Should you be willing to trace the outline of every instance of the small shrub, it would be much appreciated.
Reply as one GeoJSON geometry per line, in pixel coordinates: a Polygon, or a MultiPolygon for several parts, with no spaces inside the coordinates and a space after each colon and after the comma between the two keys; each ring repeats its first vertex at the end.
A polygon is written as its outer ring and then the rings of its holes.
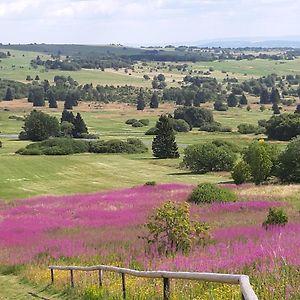
{"type": "Polygon", "coordinates": [[[137,121],[133,123],[132,126],[133,127],[142,127],[145,125],[139,121],[137,121]]]}
{"type": "Polygon", "coordinates": [[[209,228],[206,224],[191,220],[189,207],[188,203],[176,203],[168,201],[154,211],[154,212],[149,218],[148,223],[144,224],[148,232],[148,236],[142,237],[147,241],[147,245],[154,246],[160,254],[168,255],[169,254],[174,254],[177,252],[187,253],[191,250],[193,245],[203,243],[206,241],[209,228]]]}
{"type": "Polygon", "coordinates": [[[234,167],[231,173],[231,175],[236,185],[237,184],[242,184],[246,182],[250,181],[251,177],[251,169],[249,165],[244,161],[243,160],[234,166],[234,167]]]}
{"type": "Polygon", "coordinates": [[[157,128],[155,127],[151,127],[153,128],[149,128],[145,133],[145,135],[156,135],[157,131],[157,128]]]}
{"type": "Polygon", "coordinates": [[[144,126],[148,126],[149,124],[149,119],[141,119],[138,121],[144,125],[144,126]]]}
{"type": "Polygon", "coordinates": [[[156,185],[156,181],[149,181],[144,184],[146,186],[155,186],[156,185]]]}
{"type": "Polygon", "coordinates": [[[237,128],[238,128],[238,132],[242,134],[251,134],[256,132],[257,128],[258,127],[251,124],[243,123],[241,124],[239,124],[237,128]]]}
{"type": "Polygon", "coordinates": [[[270,208],[268,213],[267,218],[263,223],[263,227],[267,228],[266,229],[270,226],[285,226],[288,222],[288,217],[286,213],[281,209],[277,208],[270,208]]]}
{"type": "Polygon", "coordinates": [[[139,120],[135,119],[128,119],[125,123],[129,125],[131,125],[139,120]]]}
{"type": "Polygon", "coordinates": [[[192,192],[188,199],[189,202],[194,202],[192,203],[200,204],[218,202],[235,202],[237,198],[234,192],[228,189],[223,188],[216,185],[217,184],[206,183],[202,183],[197,186],[192,192]]]}
{"type": "Polygon", "coordinates": [[[21,131],[19,134],[18,138],[20,139],[18,140],[28,140],[28,137],[26,132],[25,131],[21,131]]]}
{"type": "Polygon", "coordinates": [[[78,135],[77,134],[77,138],[86,139],[97,139],[100,137],[96,134],[84,133],[82,133],[78,135]]]}

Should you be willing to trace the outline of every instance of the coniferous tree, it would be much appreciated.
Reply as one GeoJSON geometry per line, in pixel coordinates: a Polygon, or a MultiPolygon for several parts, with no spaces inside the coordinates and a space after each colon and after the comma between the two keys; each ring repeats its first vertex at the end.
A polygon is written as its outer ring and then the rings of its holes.
{"type": "Polygon", "coordinates": [[[73,123],[74,127],[74,129],[72,133],[74,137],[78,137],[82,134],[88,133],[88,130],[86,125],[83,119],[82,118],[80,113],[77,113],[77,114],[73,123]]]}
{"type": "Polygon", "coordinates": [[[239,104],[243,105],[247,105],[248,103],[248,101],[244,93],[243,93],[239,101],[239,104]]]}
{"type": "Polygon", "coordinates": [[[156,157],[161,159],[166,158],[178,158],[179,154],[174,132],[172,126],[171,122],[170,117],[166,115],[162,115],[159,119],[156,125],[157,131],[156,130],[156,135],[153,140],[152,145],[153,155],[156,157]]]}
{"type": "Polygon", "coordinates": [[[236,107],[238,103],[238,100],[236,96],[234,96],[236,95],[232,93],[228,96],[227,101],[228,107],[236,107]]]}
{"type": "Polygon", "coordinates": [[[137,110],[144,110],[145,106],[145,101],[143,96],[142,93],[140,93],[137,98],[137,110]]]}
{"type": "Polygon", "coordinates": [[[45,96],[44,91],[42,87],[35,87],[31,92],[32,101],[29,101],[29,97],[28,100],[29,102],[33,102],[33,106],[39,106],[37,107],[44,106],[45,106],[45,96]]]}
{"type": "Polygon", "coordinates": [[[49,108],[56,108],[58,107],[56,99],[53,91],[51,90],[50,89],[47,93],[48,100],[49,106],[49,108]]]}
{"type": "Polygon", "coordinates": [[[8,87],[6,91],[6,96],[5,94],[4,100],[9,101],[13,100],[13,95],[12,91],[10,87],[8,87]]]}
{"type": "Polygon", "coordinates": [[[68,122],[73,124],[75,119],[75,118],[72,112],[70,112],[65,109],[66,110],[63,110],[61,119],[61,123],[64,122],[68,122]]]}
{"type": "Polygon", "coordinates": [[[267,89],[263,89],[261,92],[260,97],[260,104],[269,104],[270,102],[270,97],[267,89]]]}
{"type": "Polygon", "coordinates": [[[272,106],[273,113],[276,114],[280,114],[280,110],[278,104],[276,103],[275,102],[272,106]]]}
{"type": "Polygon", "coordinates": [[[270,102],[274,104],[276,103],[276,104],[280,103],[280,95],[277,88],[273,88],[271,93],[270,96],[270,102]]]}
{"type": "Polygon", "coordinates": [[[158,96],[156,92],[154,92],[150,100],[150,108],[158,108],[159,104],[158,96]]]}

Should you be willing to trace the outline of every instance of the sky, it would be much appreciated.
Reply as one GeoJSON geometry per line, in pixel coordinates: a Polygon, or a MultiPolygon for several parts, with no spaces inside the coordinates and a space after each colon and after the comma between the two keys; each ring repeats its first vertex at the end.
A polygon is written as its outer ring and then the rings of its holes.
{"type": "Polygon", "coordinates": [[[300,35],[300,23],[298,19],[300,15],[300,0],[138,0],[0,0],[0,43],[60,43],[99,44],[118,43],[126,45],[164,45],[170,43],[193,43],[198,41],[228,39],[232,38],[257,40],[262,39],[281,39],[300,35]]]}

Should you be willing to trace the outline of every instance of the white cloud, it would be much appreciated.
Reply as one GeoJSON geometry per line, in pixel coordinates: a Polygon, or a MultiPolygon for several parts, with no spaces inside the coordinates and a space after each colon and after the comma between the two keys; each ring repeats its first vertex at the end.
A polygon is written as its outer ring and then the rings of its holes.
{"type": "Polygon", "coordinates": [[[11,28],[8,32],[1,32],[2,42],[55,42],[94,43],[119,42],[124,43],[155,43],[183,41],[195,41],[204,39],[234,37],[299,35],[300,27],[297,19],[300,14],[300,5],[298,0],[51,0],[0,0],[0,25],[4,28],[11,28]]]}

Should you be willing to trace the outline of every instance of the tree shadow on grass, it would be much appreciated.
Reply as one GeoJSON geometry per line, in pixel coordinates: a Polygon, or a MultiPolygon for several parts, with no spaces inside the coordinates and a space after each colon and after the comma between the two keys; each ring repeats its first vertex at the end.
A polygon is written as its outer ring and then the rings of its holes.
{"type": "Polygon", "coordinates": [[[202,175],[204,174],[200,174],[192,172],[187,171],[185,172],[181,172],[169,173],[166,175],[175,176],[183,176],[190,175],[188,176],[195,175],[202,175]]]}

